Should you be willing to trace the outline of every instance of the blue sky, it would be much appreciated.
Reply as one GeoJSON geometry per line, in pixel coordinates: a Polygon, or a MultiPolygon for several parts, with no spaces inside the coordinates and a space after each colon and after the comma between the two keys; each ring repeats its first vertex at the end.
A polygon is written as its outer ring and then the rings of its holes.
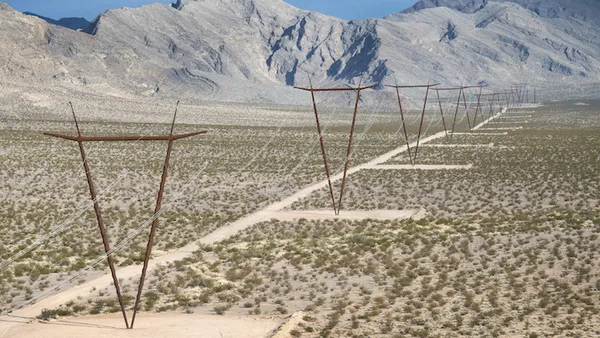
{"type": "MultiPolygon", "coordinates": [[[[20,11],[27,11],[56,19],[63,17],[84,17],[91,21],[99,14],[110,8],[118,8],[123,6],[132,7],[137,7],[149,3],[158,2],[168,4],[175,0],[0,0],[20,11]]],[[[375,17],[382,17],[390,13],[400,11],[414,4],[417,0],[285,0],[289,3],[299,8],[316,11],[345,19],[361,19],[375,17]]]]}

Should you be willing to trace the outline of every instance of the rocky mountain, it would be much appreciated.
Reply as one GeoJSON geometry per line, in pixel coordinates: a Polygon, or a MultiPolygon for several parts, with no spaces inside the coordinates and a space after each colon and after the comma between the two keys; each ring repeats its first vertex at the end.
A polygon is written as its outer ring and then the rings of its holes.
{"type": "Polygon", "coordinates": [[[39,18],[51,24],[55,25],[60,26],[74,30],[87,30],[91,23],[84,18],[78,18],[74,17],[62,18],[57,20],[39,15],[34,13],[28,12],[24,12],[23,14],[34,16],[39,18]]]}
{"type": "Polygon", "coordinates": [[[281,0],[180,0],[172,5],[153,4],[134,9],[125,8],[107,11],[95,19],[85,33],[68,30],[16,12],[6,5],[0,5],[0,44],[11,47],[0,50],[0,74],[13,82],[50,85],[104,95],[135,97],[168,97],[298,104],[307,98],[288,86],[307,85],[309,77],[318,85],[344,85],[362,83],[393,83],[395,78],[404,85],[437,80],[447,85],[487,83],[498,88],[527,81],[554,99],[559,93],[567,97],[582,87],[581,95],[596,96],[600,81],[600,49],[599,0],[568,1],[564,0],[496,0],[423,0],[407,11],[376,19],[347,21],[293,7],[281,0]]]}
{"type": "Polygon", "coordinates": [[[588,21],[597,23],[600,22],[600,0],[580,0],[576,1],[566,0],[473,0],[421,0],[411,7],[403,11],[403,13],[411,13],[429,8],[441,7],[445,7],[461,11],[467,13],[474,13],[493,3],[511,2],[516,3],[541,17],[554,19],[559,18],[569,19],[577,21],[588,21]]]}

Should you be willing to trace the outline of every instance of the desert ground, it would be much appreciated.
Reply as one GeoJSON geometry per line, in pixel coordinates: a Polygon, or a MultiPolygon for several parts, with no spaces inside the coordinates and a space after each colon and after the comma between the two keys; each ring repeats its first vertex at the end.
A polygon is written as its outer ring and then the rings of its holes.
{"type": "MultiPolygon", "coordinates": [[[[574,101],[505,107],[502,114],[481,117],[472,133],[462,112],[453,134],[445,132],[437,105],[428,108],[415,166],[410,162],[398,112],[372,108],[360,110],[345,195],[339,217],[333,214],[311,107],[250,107],[182,102],[177,133],[207,130],[207,134],[175,143],[164,205],[140,313],[134,331],[125,330],[107,266],[76,143],[42,136],[45,131],[75,134],[67,105],[52,106],[40,119],[32,109],[1,109],[0,137],[0,337],[131,336],[268,337],[532,337],[560,336],[589,337],[600,335],[600,101],[574,101]]],[[[134,301],[166,148],[164,142],[86,143],[91,170],[101,196],[100,200],[129,314],[134,301]]],[[[142,135],[167,134],[175,103],[106,102],[93,96],[74,102],[84,135],[142,135]],[[123,117],[151,115],[145,123],[123,117]]],[[[340,189],[351,115],[350,107],[322,109],[322,122],[336,193],[340,189]]],[[[414,110],[406,112],[410,147],[414,153],[421,112],[414,110]]],[[[452,110],[451,102],[443,102],[447,112],[452,110]]]]}

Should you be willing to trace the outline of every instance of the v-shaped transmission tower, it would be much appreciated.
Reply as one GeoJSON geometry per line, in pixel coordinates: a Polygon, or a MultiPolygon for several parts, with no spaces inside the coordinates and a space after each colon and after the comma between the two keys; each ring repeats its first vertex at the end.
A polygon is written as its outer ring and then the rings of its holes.
{"type": "Polygon", "coordinates": [[[161,210],[163,197],[168,174],[169,165],[174,141],[207,133],[204,131],[177,135],[173,134],[179,105],[178,101],[172,122],[170,134],[166,136],[93,136],[87,137],[82,135],[72,102],[69,102],[71,109],[77,132],[77,136],[71,136],[52,133],[43,133],[45,135],[71,141],[74,141],[78,143],[93,205],[105,252],[123,317],[127,328],[133,328],[134,323],[141,297],[145,279],[154,242],[156,231],[159,224],[158,216],[161,210]],[[144,263],[138,289],[132,320],[130,325],[128,321],[125,308],[113,259],[108,237],[102,216],[100,205],[88,160],[85,150],[84,143],[91,142],[120,142],[123,141],[168,141],[168,146],[159,189],[149,237],[146,250],[144,263]]]}
{"type": "MultiPolygon", "coordinates": [[[[470,130],[475,126],[475,122],[480,108],[480,99],[479,97],[478,102],[473,123],[471,121],[468,109],[466,96],[465,93],[465,89],[480,88],[480,97],[481,95],[481,90],[482,86],[459,86],[461,87],[439,88],[435,88],[437,96],[440,110],[444,116],[444,114],[439,93],[439,92],[444,91],[458,91],[458,98],[457,102],[450,135],[450,140],[452,140],[455,131],[459,110],[462,102],[464,106],[465,112],[467,119],[469,130],[470,130]]],[[[444,126],[446,135],[449,133],[444,122],[444,126]]]]}
{"type": "MultiPolygon", "coordinates": [[[[395,89],[397,96],[399,108],[401,116],[402,127],[404,132],[407,151],[411,165],[414,165],[418,155],[418,151],[421,138],[426,109],[429,95],[429,91],[434,87],[438,86],[440,84],[416,85],[398,85],[397,80],[395,86],[385,86],[387,87],[395,89]],[[414,158],[411,151],[409,139],[406,124],[404,111],[401,98],[400,89],[414,89],[416,88],[426,88],[426,92],[422,111],[421,116],[420,124],[414,158]]],[[[445,121],[443,111],[442,112],[442,119],[445,128],[445,121]]]]}
{"type": "Polygon", "coordinates": [[[475,114],[473,121],[473,127],[474,129],[477,125],[477,118],[480,113],[482,118],[482,122],[485,120],[482,109],[481,104],[481,100],[482,96],[483,86],[479,86],[479,92],[477,95],[477,104],[475,114]]]}
{"type": "Polygon", "coordinates": [[[339,215],[342,205],[350,160],[352,152],[353,141],[354,133],[361,94],[362,91],[375,87],[375,85],[361,87],[360,81],[358,87],[338,88],[313,88],[311,80],[310,83],[310,88],[293,87],[300,90],[307,91],[311,93],[313,108],[316,120],[316,124],[320,142],[324,166],[328,182],[330,195],[335,215],[339,215]],[[354,107],[353,115],[346,157],[345,160],[341,189],[337,203],[334,194],[332,181],[331,177],[332,173],[327,158],[327,154],[321,126],[315,94],[318,92],[356,92],[356,99],[354,107]]]}

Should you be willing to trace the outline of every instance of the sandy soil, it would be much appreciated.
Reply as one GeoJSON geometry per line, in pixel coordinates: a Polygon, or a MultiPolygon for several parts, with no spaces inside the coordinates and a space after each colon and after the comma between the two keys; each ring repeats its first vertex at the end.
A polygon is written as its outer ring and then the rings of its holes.
{"type": "Polygon", "coordinates": [[[489,143],[491,144],[430,144],[424,145],[424,147],[441,148],[492,148],[494,147],[494,143],[489,143]]]}
{"type": "Polygon", "coordinates": [[[526,124],[530,122],[526,120],[522,121],[514,121],[508,120],[510,121],[497,121],[493,123],[498,124],[511,124],[522,123],[526,124]]]}
{"type": "Polygon", "coordinates": [[[522,103],[521,105],[520,103],[520,108],[524,109],[537,108],[543,107],[543,104],[537,103],[522,103]]]}
{"type": "Polygon", "coordinates": [[[454,133],[454,135],[467,136],[504,136],[508,135],[508,132],[500,133],[476,133],[470,132],[472,133],[454,133]]]}
{"type": "Polygon", "coordinates": [[[34,337],[40,337],[51,338],[55,337],[68,338],[75,338],[84,337],[88,338],[121,337],[201,337],[205,338],[238,337],[259,338],[268,337],[283,324],[283,320],[274,318],[237,317],[221,316],[211,316],[192,314],[182,314],[178,312],[150,314],[143,313],[143,320],[137,322],[134,330],[123,329],[123,320],[120,313],[94,316],[62,319],[45,322],[37,321],[30,324],[11,328],[0,333],[1,338],[34,337]]]}
{"type": "Polygon", "coordinates": [[[299,219],[316,220],[336,219],[355,220],[361,220],[368,219],[379,220],[414,219],[419,219],[420,217],[425,211],[421,209],[417,209],[415,210],[380,210],[358,211],[346,211],[342,210],[339,215],[335,215],[332,210],[318,210],[296,211],[284,211],[273,213],[272,218],[284,221],[291,221],[299,219]]]}
{"type": "Polygon", "coordinates": [[[473,165],[469,164],[470,165],[382,165],[370,166],[364,169],[373,170],[467,170],[472,169],[473,165]]]}
{"type": "Polygon", "coordinates": [[[497,131],[508,130],[512,131],[524,129],[522,128],[524,127],[520,126],[518,127],[506,127],[488,128],[483,128],[478,130],[483,131],[497,131]]]}
{"type": "MultiPolygon", "coordinates": [[[[473,126],[473,131],[478,130],[482,128],[489,123],[494,120],[501,115],[495,115],[497,116],[493,116],[487,119],[478,125],[474,127],[473,126]]],[[[502,114],[506,113],[506,109],[503,109],[502,112],[502,114]]],[[[459,133],[455,133],[453,134],[457,134],[459,133]]]]}

